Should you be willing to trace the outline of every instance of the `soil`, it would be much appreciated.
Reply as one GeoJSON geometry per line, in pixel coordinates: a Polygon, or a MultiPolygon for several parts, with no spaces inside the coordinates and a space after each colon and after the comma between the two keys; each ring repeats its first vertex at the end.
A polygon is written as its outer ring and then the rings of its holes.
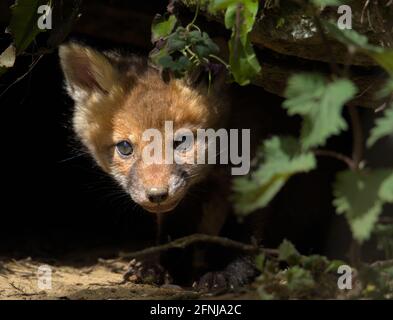
{"type": "Polygon", "coordinates": [[[27,300],[68,299],[72,300],[111,299],[132,300],[208,299],[239,299],[250,298],[249,294],[230,294],[218,296],[204,295],[187,288],[183,288],[173,285],[168,285],[160,287],[152,285],[140,284],[129,282],[123,283],[123,275],[127,268],[128,262],[117,259],[96,259],[96,261],[70,261],[64,260],[42,261],[29,258],[19,259],[0,258],[0,300],[27,300]],[[51,272],[51,288],[45,287],[39,286],[39,268],[44,265],[50,266],[51,272]]]}

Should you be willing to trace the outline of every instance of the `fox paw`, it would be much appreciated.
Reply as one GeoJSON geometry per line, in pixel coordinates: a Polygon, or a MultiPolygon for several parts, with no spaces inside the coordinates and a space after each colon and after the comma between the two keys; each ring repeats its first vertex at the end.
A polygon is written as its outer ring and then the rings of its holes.
{"type": "Polygon", "coordinates": [[[128,269],[123,276],[123,282],[131,281],[135,283],[152,284],[159,285],[170,284],[172,281],[172,279],[168,272],[156,261],[138,261],[134,259],[128,264],[128,269]]]}

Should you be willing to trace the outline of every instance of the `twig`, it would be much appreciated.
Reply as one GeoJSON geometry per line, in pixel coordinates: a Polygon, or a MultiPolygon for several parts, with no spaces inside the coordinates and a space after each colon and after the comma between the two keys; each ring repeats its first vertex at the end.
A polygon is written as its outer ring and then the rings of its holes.
{"type": "Polygon", "coordinates": [[[391,260],[377,261],[372,263],[371,266],[377,268],[384,268],[393,267],[393,259],[391,260]]]}
{"type": "Polygon", "coordinates": [[[26,73],[19,77],[13,82],[0,94],[0,98],[12,87],[19,82],[25,78],[33,69],[41,59],[43,56],[44,55],[40,55],[29,67],[29,68],[26,73]]]}
{"type": "Polygon", "coordinates": [[[177,248],[183,249],[193,244],[202,242],[206,243],[210,243],[233,249],[242,251],[246,253],[257,253],[260,251],[265,253],[269,255],[277,256],[278,252],[274,249],[258,248],[257,246],[243,243],[226,238],[216,236],[212,236],[203,234],[195,234],[172,241],[166,244],[152,247],[142,250],[134,252],[129,253],[125,252],[120,252],[119,255],[120,257],[129,259],[152,255],[155,254],[177,248]]]}
{"type": "Polygon", "coordinates": [[[17,291],[18,291],[20,295],[27,296],[31,296],[38,295],[41,293],[28,293],[26,292],[22,289],[16,286],[13,282],[9,282],[9,285],[17,291]]]}
{"type": "Polygon", "coordinates": [[[324,156],[334,158],[345,163],[352,171],[355,168],[355,164],[353,160],[349,157],[345,155],[334,151],[328,150],[315,150],[314,153],[317,156],[324,156]]]}
{"type": "Polygon", "coordinates": [[[380,217],[378,221],[378,223],[383,224],[393,224],[393,217],[380,217]]]}

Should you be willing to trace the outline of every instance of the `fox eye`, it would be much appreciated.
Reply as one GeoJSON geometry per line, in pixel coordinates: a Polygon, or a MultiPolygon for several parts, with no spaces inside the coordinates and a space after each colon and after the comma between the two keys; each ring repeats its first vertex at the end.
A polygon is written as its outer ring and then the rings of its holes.
{"type": "Polygon", "coordinates": [[[126,141],[122,141],[116,144],[116,149],[121,156],[129,156],[131,155],[133,151],[133,147],[130,142],[126,141]]]}
{"type": "Polygon", "coordinates": [[[177,139],[173,141],[173,147],[176,151],[181,152],[186,152],[190,150],[192,146],[193,140],[193,135],[189,134],[190,135],[184,134],[180,136],[176,138],[177,139]]]}

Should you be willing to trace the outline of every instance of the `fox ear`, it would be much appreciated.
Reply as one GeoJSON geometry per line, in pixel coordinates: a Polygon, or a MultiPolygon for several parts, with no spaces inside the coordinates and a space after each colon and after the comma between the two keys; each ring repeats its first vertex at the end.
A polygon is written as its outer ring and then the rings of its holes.
{"type": "Polygon", "coordinates": [[[118,73],[116,69],[104,55],[91,48],[74,43],[64,45],[60,46],[59,51],[61,66],[65,76],[67,85],[67,89],[71,97],[75,100],[79,100],[94,92],[103,93],[103,94],[108,93],[118,77],[118,73]]]}

